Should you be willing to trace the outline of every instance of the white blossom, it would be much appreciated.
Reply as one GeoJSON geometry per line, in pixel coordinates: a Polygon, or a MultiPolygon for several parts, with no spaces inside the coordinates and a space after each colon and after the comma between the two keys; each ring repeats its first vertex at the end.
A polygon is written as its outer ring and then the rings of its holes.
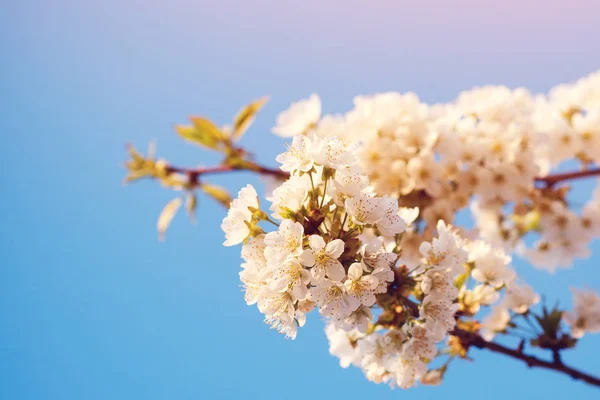
{"type": "Polygon", "coordinates": [[[438,236],[430,242],[424,242],[420,245],[419,250],[429,265],[434,266],[451,271],[457,271],[467,260],[467,252],[462,248],[460,240],[455,233],[451,231],[451,226],[446,225],[443,220],[439,220],[437,226],[438,236]]]}
{"type": "Polygon", "coordinates": [[[395,371],[395,383],[402,388],[405,389],[409,388],[415,385],[418,380],[426,374],[427,370],[427,365],[423,361],[416,359],[404,359],[400,358],[395,371]]]}
{"type": "Polygon", "coordinates": [[[386,209],[384,204],[382,203],[382,199],[377,197],[371,197],[362,193],[358,194],[345,200],[345,206],[348,213],[356,224],[363,225],[368,224],[366,225],[374,224],[380,220],[385,214],[386,209]]]}
{"type": "Polygon", "coordinates": [[[410,338],[403,348],[403,356],[409,359],[420,359],[424,358],[429,359],[433,359],[437,353],[436,343],[429,336],[429,329],[422,325],[416,324],[407,330],[409,331],[410,338]]]}
{"type": "Polygon", "coordinates": [[[313,168],[314,164],[314,160],[311,155],[311,139],[303,135],[297,135],[299,136],[294,136],[291,144],[286,152],[278,155],[275,160],[281,164],[280,169],[287,172],[294,172],[298,171],[307,172],[313,168]]]}
{"type": "Polygon", "coordinates": [[[356,345],[351,343],[362,336],[361,335],[336,328],[333,324],[328,324],[324,330],[330,343],[329,352],[340,359],[340,366],[345,369],[351,365],[360,365],[360,354],[356,345]]]}
{"type": "Polygon", "coordinates": [[[290,338],[294,339],[296,335],[297,329],[294,319],[295,314],[294,305],[294,300],[291,294],[288,292],[264,291],[257,304],[259,309],[265,316],[265,322],[270,325],[274,329],[290,338]]]}
{"type": "Polygon", "coordinates": [[[580,338],[586,333],[600,333],[600,296],[596,293],[590,290],[581,290],[572,289],[573,295],[573,310],[565,312],[563,316],[564,320],[571,328],[571,335],[575,338],[580,338]]]}
{"type": "Polygon", "coordinates": [[[436,325],[443,328],[447,331],[451,330],[455,325],[456,322],[454,316],[459,307],[458,303],[453,303],[452,300],[436,298],[428,296],[424,300],[421,309],[421,314],[425,321],[432,326],[436,325]]]}
{"type": "Polygon", "coordinates": [[[373,317],[373,314],[370,307],[363,306],[361,305],[348,316],[337,316],[332,320],[336,327],[339,327],[345,331],[350,331],[354,330],[363,334],[367,333],[368,329],[373,317]]]}
{"type": "Polygon", "coordinates": [[[506,255],[501,249],[495,249],[481,241],[476,241],[471,247],[469,257],[469,261],[474,262],[475,268],[472,273],[473,278],[480,282],[489,284],[495,287],[499,287],[512,281],[515,277],[514,273],[508,266],[511,261],[511,257],[506,255]]]}
{"type": "Polygon", "coordinates": [[[428,298],[433,298],[448,299],[452,300],[456,298],[458,294],[458,290],[454,284],[453,277],[446,273],[435,270],[429,270],[424,275],[421,282],[421,289],[425,295],[428,295],[428,298]]]}
{"type": "Polygon", "coordinates": [[[376,302],[375,294],[375,290],[378,286],[378,282],[377,278],[371,275],[364,275],[362,265],[359,263],[353,263],[348,270],[348,278],[345,282],[346,287],[348,292],[359,301],[362,305],[370,307],[376,302]]]}
{"type": "Polygon", "coordinates": [[[306,200],[311,186],[310,180],[308,175],[299,176],[293,175],[278,187],[274,189],[271,196],[266,199],[272,202],[270,208],[273,218],[282,219],[282,215],[285,215],[286,211],[295,211],[299,210],[306,200]]]}
{"type": "Polygon", "coordinates": [[[378,270],[376,269],[389,270],[394,265],[397,259],[397,255],[391,252],[386,251],[382,237],[376,237],[364,243],[360,250],[360,254],[362,257],[361,261],[365,270],[378,270]]]}
{"type": "Polygon", "coordinates": [[[273,133],[283,137],[291,137],[303,133],[310,127],[318,122],[321,114],[321,101],[318,95],[312,94],[308,99],[299,101],[291,104],[290,108],[281,113],[277,116],[276,125],[273,129],[273,133]]]}
{"type": "Polygon", "coordinates": [[[356,165],[337,170],[334,182],[336,190],[346,196],[354,196],[358,194],[368,186],[368,179],[366,175],[364,175],[360,167],[356,165]]]}
{"type": "Polygon", "coordinates": [[[311,147],[312,156],[319,165],[335,169],[343,169],[351,166],[357,163],[357,159],[355,154],[356,146],[357,145],[346,142],[340,138],[333,136],[328,136],[315,142],[311,147]]]}
{"type": "Polygon", "coordinates": [[[262,295],[263,291],[267,289],[267,281],[270,277],[271,272],[266,268],[266,259],[264,256],[265,243],[264,245],[264,233],[255,237],[242,247],[242,256],[245,261],[242,265],[242,270],[239,274],[245,293],[245,300],[248,305],[255,304],[262,295]]]}
{"type": "Polygon", "coordinates": [[[389,361],[389,342],[385,336],[378,334],[371,334],[358,342],[358,348],[361,355],[361,366],[367,378],[371,381],[378,383],[383,382],[388,372],[387,365],[389,361]]]}
{"type": "Polygon", "coordinates": [[[269,283],[269,287],[273,290],[280,292],[289,291],[295,300],[303,300],[306,298],[308,291],[307,285],[310,280],[310,275],[308,271],[304,269],[297,259],[290,258],[273,270],[269,283]]]}
{"type": "Polygon", "coordinates": [[[381,198],[381,205],[384,209],[384,213],[381,219],[377,223],[377,227],[383,236],[394,236],[405,231],[406,227],[406,223],[400,215],[398,208],[398,204],[396,199],[388,197],[381,198]]]}
{"type": "Polygon", "coordinates": [[[419,208],[417,207],[409,208],[405,207],[401,207],[403,208],[399,208],[398,214],[404,221],[406,226],[412,226],[414,222],[417,218],[419,214],[419,208]]]}
{"type": "Polygon", "coordinates": [[[517,285],[512,283],[507,289],[506,295],[503,300],[506,307],[519,314],[522,314],[528,311],[531,307],[539,302],[540,296],[534,292],[531,286],[524,284],[517,285]]]}
{"type": "Polygon", "coordinates": [[[271,232],[266,234],[264,240],[266,246],[265,251],[268,266],[276,267],[285,261],[289,256],[297,256],[301,254],[303,250],[302,246],[302,242],[304,230],[302,224],[288,220],[283,220],[277,231],[271,232]]]}
{"type": "Polygon", "coordinates": [[[479,311],[482,305],[490,305],[497,302],[500,296],[499,292],[494,287],[487,285],[481,284],[476,286],[472,289],[467,289],[463,286],[458,296],[461,298],[461,303],[466,309],[465,311],[475,314],[479,311]]]}
{"type": "Polygon", "coordinates": [[[510,320],[510,315],[507,309],[502,306],[498,306],[493,308],[491,313],[485,317],[481,324],[481,333],[484,339],[489,341],[493,339],[496,333],[500,332],[506,329],[510,320]]]}
{"type": "Polygon", "coordinates": [[[344,316],[348,316],[359,307],[360,303],[357,297],[350,294],[344,284],[324,278],[316,286],[312,287],[309,292],[309,299],[316,302],[320,306],[319,310],[322,315],[339,317],[344,316]]]}
{"type": "Polygon", "coordinates": [[[303,264],[311,268],[311,272],[314,284],[320,281],[326,276],[335,281],[341,281],[345,278],[346,273],[342,265],[338,260],[344,250],[344,243],[341,239],[336,239],[326,244],[323,238],[318,235],[311,235],[308,239],[310,248],[303,251],[299,259],[303,264]]]}
{"type": "Polygon", "coordinates": [[[232,246],[240,243],[247,239],[251,233],[249,225],[252,220],[253,213],[247,207],[259,208],[259,203],[257,194],[255,190],[250,184],[239,191],[237,198],[232,201],[227,215],[223,220],[220,228],[225,232],[226,240],[223,244],[226,246],[232,246]]]}

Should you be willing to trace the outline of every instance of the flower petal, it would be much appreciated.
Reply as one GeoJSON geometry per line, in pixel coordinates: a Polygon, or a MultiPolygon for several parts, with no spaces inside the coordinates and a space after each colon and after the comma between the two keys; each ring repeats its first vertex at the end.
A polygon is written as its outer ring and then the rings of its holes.
{"type": "Polygon", "coordinates": [[[363,271],[362,265],[359,263],[353,263],[349,268],[348,273],[348,277],[353,280],[356,280],[361,278],[363,271]]]}
{"type": "Polygon", "coordinates": [[[315,251],[317,252],[321,250],[326,247],[324,239],[319,235],[311,235],[308,239],[310,247],[315,251]]]}
{"type": "Polygon", "coordinates": [[[339,261],[331,259],[332,260],[328,263],[326,267],[327,275],[330,279],[341,282],[345,277],[346,275],[345,269],[339,261]]]}
{"type": "Polygon", "coordinates": [[[330,257],[337,259],[341,256],[344,251],[345,245],[344,241],[340,239],[336,239],[327,244],[325,251],[330,257]]]}
{"type": "Polygon", "coordinates": [[[298,259],[301,263],[302,264],[306,266],[312,266],[314,265],[316,260],[315,253],[313,250],[307,249],[302,252],[298,258],[298,259]]]}

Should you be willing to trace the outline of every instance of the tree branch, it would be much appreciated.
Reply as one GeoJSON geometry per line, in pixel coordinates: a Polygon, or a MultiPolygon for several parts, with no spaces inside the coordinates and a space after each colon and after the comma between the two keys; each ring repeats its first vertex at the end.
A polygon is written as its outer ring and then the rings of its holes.
{"type": "Polygon", "coordinates": [[[592,169],[570,172],[556,174],[550,175],[543,177],[536,177],[535,180],[537,182],[545,183],[546,187],[552,187],[557,183],[563,181],[572,180],[595,176],[600,176],[600,168],[592,168],[592,169]]]}
{"type": "MultiPolygon", "coordinates": [[[[548,361],[523,353],[524,342],[520,342],[519,348],[513,349],[495,342],[488,342],[476,333],[456,328],[449,333],[458,338],[464,348],[475,347],[506,355],[523,362],[529,367],[536,367],[555,371],[569,376],[576,380],[580,380],[596,387],[600,387],[600,378],[594,376],[570,367],[564,364],[558,351],[553,351],[553,361],[548,361]]],[[[244,160],[238,165],[221,165],[213,167],[199,168],[189,168],[166,165],[166,174],[179,173],[188,176],[190,182],[197,182],[199,177],[204,175],[240,171],[253,171],[258,173],[283,179],[290,177],[288,173],[277,168],[271,168],[249,161],[244,160]]],[[[594,168],[585,170],[555,174],[534,178],[536,183],[543,183],[548,189],[560,182],[595,176],[600,176],[600,168],[594,168]]],[[[417,304],[405,299],[404,305],[417,315],[419,311],[417,304]]]]}
{"type": "Polygon", "coordinates": [[[238,171],[253,171],[260,174],[273,176],[283,178],[289,177],[289,174],[279,169],[274,169],[262,166],[255,163],[245,162],[246,166],[237,166],[221,165],[213,167],[199,168],[187,168],[168,165],[166,168],[167,173],[179,173],[196,178],[204,175],[238,171]]]}
{"type": "Polygon", "coordinates": [[[486,349],[498,353],[523,361],[529,367],[536,367],[551,370],[568,375],[576,380],[580,380],[594,386],[600,387],[600,379],[591,375],[567,366],[555,354],[553,362],[543,360],[531,355],[524,354],[521,348],[517,349],[513,349],[494,342],[489,342],[485,340],[478,334],[460,329],[456,328],[449,333],[459,338],[463,347],[468,348],[472,346],[482,349],[486,349]]]}
{"type": "MultiPolygon", "coordinates": [[[[186,168],[169,165],[166,170],[170,173],[181,173],[189,176],[198,177],[203,175],[236,171],[254,171],[264,175],[279,177],[284,179],[290,176],[288,173],[276,168],[271,168],[251,162],[246,162],[247,166],[232,166],[222,165],[214,167],[200,168],[186,168]]],[[[600,167],[584,170],[553,174],[542,177],[538,177],[534,178],[535,182],[544,183],[548,188],[552,187],[556,184],[563,181],[579,179],[596,176],[600,176],[600,167]]]]}

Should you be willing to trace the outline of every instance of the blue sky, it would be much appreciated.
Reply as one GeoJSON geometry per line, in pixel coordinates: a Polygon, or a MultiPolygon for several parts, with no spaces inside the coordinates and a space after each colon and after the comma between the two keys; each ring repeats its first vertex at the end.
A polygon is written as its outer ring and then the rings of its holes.
{"type": "MultiPolygon", "coordinates": [[[[424,5],[386,1],[365,8],[356,2],[321,4],[313,0],[292,5],[263,0],[251,5],[233,1],[105,1],[99,2],[22,0],[0,4],[0,120],[1,248],[0,284],[0,399],[126,399],[259,398],[264,399],[345,398],[394,398],[423,399],[446,396],[498,398],[598,398],[595,390],[550,372],[529,369],[513,360],[473,350],[474,363],[456,362],[441,387],[395,391],[367,382],[359,370],[338,368],[337,360],[328,354],[322,321],[314,314],[293,342],[268,329],[257,310],[246,306],[238,284],[239,249],[223,248],[219,225],[225,211],[202,197],[198,222],[192,226],[182,213],[176,218],[164,244],[157,241],[155,223],[161,207],[174,196],[151,182],[122,187],[125,142],[144,148],[150,139],[157,139],[159,155],[186,165],[215,163],[215,157],[177,139],[172,127],[194,113],[207,116],[226,124],[241,105],[268,93],[272,99],[243,141],[267,164],[283,149],[283,141],[268,134],[276,114],[290,102],[316,91],[321,94],[326,112],[342,111],[351,106],[352,95],[388,90],[415,91],[428,102],[444,101],[477,84],[498,83],[544,91],[556,83],[573,80],[600,67],[600,54],[592,39],[600,35],[600,25],[592,23],[599,6],[584,0],[575,12],[560,8],[568,2],[534,2],[537,6],[508,2],[504,10],[463,1],[446,10],[441,2],[424,5]]],[[[569,285],[600,289],[597,256],[553,277],[517,262],[518,272],[550,299],[570,305],[569,285]]],[[[591,355],[600,353],[600,337],[589,336],[564,360],[585,370],[600,374],[598,363],[591,355]]],[[[220,182],[235,191],[247,182],[258,183],[252,175],[225,176],[220,182]]]]}

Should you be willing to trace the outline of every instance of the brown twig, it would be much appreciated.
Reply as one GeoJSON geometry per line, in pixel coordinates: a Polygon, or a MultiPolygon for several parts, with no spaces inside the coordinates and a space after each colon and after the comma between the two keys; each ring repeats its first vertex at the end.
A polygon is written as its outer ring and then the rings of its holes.
{"type": "MultiPolygon", "coordinates": [[[[568,375],[576,380],[580,380],[594,386],[600,387],[600,379],[591,375],[565,365],[562,361],[557,350],[553,352],[553,362],[548,361],[523,353],[524,344],[523,340],[517,349],[513,349],[495,342],[487,341],[478,334],[457,328],[449,333],[459,338],[464,348],[474,347],[485,349],[523,361],[529,367],[536,367],[551,370],[568,375]]],[[[283,179],[290,177],[288,173],[279,169],[270,168],[251,162],[245,162],[245,164],[238,166],[223,165],[203,168],[190,168],[178,167],[170,165],[166,167],[167,173],[179,173],[187,175],[191,181],[196,182],[200,176],[211,174],[239,171],[253,171],[260,174],[278,177],[283,179]]],[[[544,183],[548,189],[560,182],[595,176],[600,176],[600,168],[549,175],[544,177],[536,177],[535,182],[544,183]]],[[[418,316],[418,305],[407,299],[403,304],[418,316]]]]}
{"type": "MultiPolygon", "coordinates": [[[[203,175],[236,171],[253,171],[264,175],[268,175],[282,178],[286,178],[290,175],[286,172],[276,168],[271,168],[254,163],[248,163],[247,166],[242,166],[238,167],[234,166],[222,165],[214,167],[200,168],[187,168],[168,165],[166,170],[170,173],[181,173],[190,176],[198,177],[203,175]]],[[[536,182],[545,184],[548,188],[552,187],[556,184],[563,181],[579,179],[596,176],[600,176],[600,167],[585,170],[561,173],[553,174],[542,177],[538,177],[534,178],[536,182]]]]}
{"type": "Polygon", "coordinates": [[[279,169],[274,169],[266,167],[253,163],[247,163],[247,166],[237,166],[221,165],[213,167],[199,168],[187,168],[168,165],[166,168],[167,173],[180,173],[192,177],[197,178],[204,175],[238,171],[252,171],[257,172],[260,174],[273,176],[283,178],[289,177],[289,174],[279,169]]]}
{"type": "Polygon", "coordinates": [[[576,380],[580,380],[594,386],[600,387],[600,379],[591,375],[575,369],[568,366],[563,363],[560,358],[555,355],[552,362],[546,361],[531,355],[524,354],[521,348],[517,349],[513,349],[497,343],[484,340],[481,336],[475,333],[456,328],[450,333],[459,338],[464,348],[473,346],[482,349],[486,349],[498,353],[523,361],[529,367],[536,367],[551,370],[568,375],[576,380]]]}
{"type": "Polygon", "coordinates": [[[536,177],[535,180],[537,182],[544,183],[547,187],[551,187],[558,183],[563,181],[572,180],[595,176],[600,176],[600,168],[592,168],[592,169],[570,172],[549,175],[544,177],[536,177]]]}

